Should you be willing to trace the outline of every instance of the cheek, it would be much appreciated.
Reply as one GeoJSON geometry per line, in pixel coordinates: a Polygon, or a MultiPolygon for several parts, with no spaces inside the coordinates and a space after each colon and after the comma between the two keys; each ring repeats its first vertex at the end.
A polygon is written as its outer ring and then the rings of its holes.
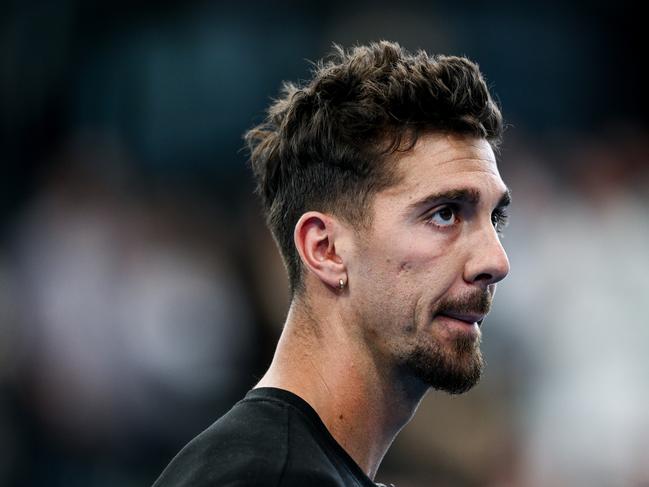
{"type": "Polygon", "coordinates": [[[412,289],[415,294],[426,294],[433,299],[450,288],[462,273],[461,259],[457,258],[448,246],[442,243],[438,245],[410,245],[406,251],[394,258],[391,268],[391,272],[399,289],[412,289]]]}
{"type": "Polygon", "coordinates": [[[446,253],[443,245],[426,245],[412,241],[408,246],[395,253],[392,259],[394,263],[392,269],[400,279],[409,279],[419,275],[428,275],[439,270],[440,267],[444,267],[446,253]]]}
{"type": "Polygon", "coordinates": [[[429,229],[421,226],[416,228],[392,228],[390,232],[384,231],[380,233],[383,238],[372,241],[372,245],[360,246],[355,261],[357,275],[366,289],[376,291],[375,295],[396,294],[404,298],[410,295],[419,296],[430,293],[425,291],[444,291],[443,287],[450,286],[459,273],[455,248],[455,241],[444,234],[436,234],[429,229]]]}

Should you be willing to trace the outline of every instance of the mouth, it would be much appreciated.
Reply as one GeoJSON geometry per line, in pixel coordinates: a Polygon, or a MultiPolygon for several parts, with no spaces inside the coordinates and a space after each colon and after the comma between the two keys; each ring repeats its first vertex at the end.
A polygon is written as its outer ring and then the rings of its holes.
{"type": "Polygon", "coordinates": [[[452,319],[464,322],[470,325],[476,325],[480,327],[486,316],[485,314],[471,313],[463,313],[445,312],[438,315],[439,316],[445,316],[452,319]]]}

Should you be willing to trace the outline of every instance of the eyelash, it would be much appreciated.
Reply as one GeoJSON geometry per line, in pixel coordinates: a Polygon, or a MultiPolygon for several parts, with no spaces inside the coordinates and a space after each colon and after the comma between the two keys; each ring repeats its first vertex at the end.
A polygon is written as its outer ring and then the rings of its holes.
{"type": "Polygon", "coordinates": [[[496,209],[492,214],[491,220],[494,227],[499,235],[503,235],[503,231],[506,227],[508,223],[509,216],[506,210],[502,209],[496,209]]]}
{"type": "MultiPolygon", "coordinates": [[[[426,223],[441,229],[446,229],[455,226],[457,222],[447,225],[440,225],[433,222],[433,217],[444,210],[450,210],[457,221],[460,210],[456,206],[447,204],[439,207],[426,218],[426,223]]],[[[509,215],[505,209],[497,209],[492,213],[491,220],[492,224],[499,235],[502,235],[504,229],[508,223],[509,215]]]]}

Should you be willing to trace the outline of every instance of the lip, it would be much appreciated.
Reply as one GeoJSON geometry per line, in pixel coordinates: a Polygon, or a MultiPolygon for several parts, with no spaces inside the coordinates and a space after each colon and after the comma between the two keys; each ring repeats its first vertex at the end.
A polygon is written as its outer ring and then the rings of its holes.
{"type": "Polygon", "coordinates": [[[448,312],[444,312],[446,313],[441,313],[437,316],[445,316],[457,320],[462,321],[470,325],[477,324],[479,327],[482,323],[486,315],[480,314],[467,314],[448,312]]]}

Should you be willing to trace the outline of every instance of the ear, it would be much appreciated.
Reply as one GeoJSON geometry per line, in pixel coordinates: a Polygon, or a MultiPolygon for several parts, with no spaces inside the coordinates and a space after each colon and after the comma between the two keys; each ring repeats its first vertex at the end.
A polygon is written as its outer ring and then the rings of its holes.
{"type": "Polygon", "coordinates": [[[335,218],[316,211],[311,211],[302,215],[294,228],[294,243],[305,267],[327,285],[332,288],[341,289],[347,284],[347,271],[344,261],[336,248],[337,238],[339,244],[341,239],[342,226],[335,218]],[[343,285],[340,285],[342,279],[343,285]]]}

